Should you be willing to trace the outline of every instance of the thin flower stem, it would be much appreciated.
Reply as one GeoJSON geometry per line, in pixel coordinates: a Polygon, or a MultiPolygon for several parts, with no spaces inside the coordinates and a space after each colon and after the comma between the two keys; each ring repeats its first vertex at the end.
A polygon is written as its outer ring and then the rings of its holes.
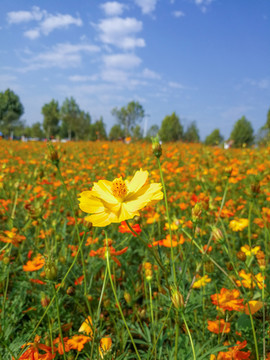
{"type": "Polygon", "coordinates": [[[191,334],[187,323],[183,312],[182,311],[182,316],[186,329],[187,330],[191,345],[192,349],[193,357],[194,360],[196,360],[196,356],[193,342],[191,334]]]}
{"type": "Polygon", "coordinates": [[[108,243],[107,232],[106,234],[106,245],[107,249],[106,254],[106,258],[108,273],[112,289],[117,305],[122,319],[124,323],[130,338],[132,343],[138,359],[141,360],[141,358],[139,354],[136,346],[132,335],[127,324],[121,308],[120,302],[119,302],[111,274],[110,265],[110,253],[108,247],[108,243]]]}
{"type": "Polygon", "coordinates": [[[58,321],[59,331],[60,336],[63,348],[63,352],[64,358],[66,360],[67,358],[66,359],[65,345],[64,343],[62,330],[61,325],[60,314],[59,309],[58,296],[56,291],[55,288],[54,284],[52,283],[53,292],[55,296],[56,302],[57,317],[58,321]]]}
{"type": "Polygon", "coordinates": [[[94,322],[93,331],[93,337],[92,341],[91,352],[90,359],[92,360],[93,356],[94,344],[95,336],[97,325],[98,319],[99,321],[100,313],[101,304],[102,302],[104,293],[106,284],[107,282],[107,276],[108,270],[106,266],[106,268],[103,283],[103,284],[100,297],[96,314],[96,318],[94,322]]]}
{"type": "Polygon", "coordinates": [[[263,268],[262,273],[263,277],[262,288],[262,293],[263,311],[263,360],[266,360],[266,346],[265,329],[265,323],[266,319],[264,297],[265,299],[264,283],[265,285],[265,271],[263,268]]]}
{"type": "Polygon", "coordinates": [[[175,287],[177,282],[176,277],[176,273],[174,259],[174,255],[172,243],[172,238],[171,221],[169,213],[167,197],[166,188],[163,176],[163,174],[159,158],[157,158],[158,166],[159,166],[160,176],[164,194],[164,198],[166,213],[167,219],[169,226],[170,243],[171,255],[171,259],[173,272],[173,276],[175,287]]]}
{"type": "MultiPolygon", "coordinates": [[[[155,323],[153,311],[153,307],[152,292],[151,281],[149,281],[149,296],[150,302],[151,318],[153,326],[153,342],[155,343],[156,339],[155,341],[156,335],[156,328],[155,330],[156,325],[155,323]]],[[[155,352],[155,360],[156,358],[156,350],[155,352]]]]}
{"type": "Polygon", "coordinates": [[[179,359],[178,358],[178,345],[179,329],[179,322],[178,311],[176,314],[175,329],[175,360],[179,359]]]}

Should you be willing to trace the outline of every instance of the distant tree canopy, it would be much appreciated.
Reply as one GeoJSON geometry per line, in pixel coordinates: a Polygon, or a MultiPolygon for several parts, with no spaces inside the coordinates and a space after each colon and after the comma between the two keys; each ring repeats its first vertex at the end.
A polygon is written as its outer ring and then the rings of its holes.
{"type": "Polygon", "coordinates": [[[161,140],[165,142],[181,140],[183,139],[183,126],[181,125],[179,117],[177,116],[175,112],[174,112],[170,115],[168,115],[163,119],[159,132],[158,131],[161,140]]]}
{"type": "Polygon", "coordinates": [[[21,116],[22,116],[24,112],[24,108],[20,101],[19,96],[15,94],[12,90],[8,89],[4,92],[0,92],[0,128],[4,135],[10,135],[13,131],[15,126],[19,124],[19,120],[21,116]]]}
{"type": "Polygon", "coordinates": [[[129,102],[127,106],[120,109],[116,108],[113,108],[111,112],[113,116],[115,116],[119,124],[124,127],[125,135],[126,137],[130,135],[131,130],[136,126],[138,122],[141,122],[145,115],[144,109],[142,105],[138,102],[133,101],[129,102]]]}
{"type": "Polygon", "coordinates": [[[109,140],[118,140],[123,138],[124,136],[124,131],[120,125],[121,124],[115,124],[111,129],[109,135],[109,140]]]}
{"type": "Polygon", "coordinates": [[[70,97],[65,99],[61,107],[61,115],[62,123],[61,128],[61,133],[71,141],[72,135],[76,138],[77,137],[78,139],[78,133],[76,136],[76,131],[78,132],[79,127],[78,126],[79,121],[80,123],[81,117],[81,111],[78,105],[73,97],[70,97]]]}
{"type": "Polygon", "coordinates": [[[245,146],[250,146],[253,144],[254,140],[254,131],[251,124],[245,117],[246,116],[242,116],[234,125],[233,129],[230,136],[230,139],[234,141],[233,146],[236,147],[242,147],[245,143],[245,146]]]}
{"type": "Polygon", "coordinates": [[[196,143],[200,142],[200,138],[199,131],[198,129],[195,121],[193,121],[187,128],[187,129],[184,134],[184,136],[183,136],[185,141],[188,142],[192,143],[196,143]]]}
{"type": "Polygon", "coordinates": [[[147,132],[147,138],[151,138],[150,139],[153,137],[156,137],[159,131],[159,126],[155,124],[151,126],[147,132]]]}
{"type": "Polygon", "coordinates": [[[95,123],[91,124],[90,129],[89,140],[93,141],[100,140],[107,140],[107,135],[105,127],[106,126],[103,120],[103,117],[100,117],[100,119],[95,121],[95,123]]]}
{"type": "Polygon", "coordinates": [[[220,134],[220,130],[218,129],[214,129],[212,133],[207,136],[205,140],[205,145],[212,146],[219,145],[224,139],[222,135],[220,134]]]}
{"type": "Polygon", "coordinates": [[[57,135],[59,131],[60,111],[58,103],[56,100],[52,99],[49,103],[45,104],[42,108],[42,113],[44,117],[43,122],[43,127],[47,138],[50,138],[51,136],[55,136],[57,135]]]}

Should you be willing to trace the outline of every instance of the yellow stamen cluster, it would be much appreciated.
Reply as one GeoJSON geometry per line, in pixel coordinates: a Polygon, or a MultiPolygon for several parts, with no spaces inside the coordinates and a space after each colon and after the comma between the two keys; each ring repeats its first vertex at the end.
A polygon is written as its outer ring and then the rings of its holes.
{"type": "Polygon", "coordinates": [[[125,183],[122,179],[121,177],[113,180],[112,185],[112,192],[114,196],[121,199],[125,197],[127,193],[127,187],[125,183]]]}

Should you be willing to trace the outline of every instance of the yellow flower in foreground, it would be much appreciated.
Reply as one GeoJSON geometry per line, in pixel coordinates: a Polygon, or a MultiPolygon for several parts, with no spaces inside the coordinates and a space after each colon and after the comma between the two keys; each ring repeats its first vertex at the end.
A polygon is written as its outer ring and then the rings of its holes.
{"type": "Polygon", "coordinates": [[[250,312],[252,315],[258,311],[263,307],[263,302],[254,300],[249,301],[247,304],[245,304],[244,310],[245,314],[249,315],[250,312]]]}
{"type": "Polygon", "coordinates": [[[109,225],[111,223],[118,223],[132,218],[139,215],[138,211],[147,205],[150,205],[163,198],[163,194],[161,190],[162,185],[159,183],[147,183],[148,175],[147,171],[140,170],[136,172],[130,182],[121,178],[117,178],[112,181],[100,180],[96,183],[94,185],[91,191],[85,191],[81,193],[79,199],[80,203],[79,206],[82,211],[92,214],[85,218],[85,220],[91,222],[94,226],[101,227],[109,225]]]}
{"type": "Polygon", "coordinates": [[[102,359],[103,359],[105,354],[111,349],[112,343],[112,339],[109,337],[103,337],[100,341],[99,352],[102,359]]]}
{"type": "Polygon", "coordinates": [[[239,218],[241,219],[237,219],[230,221],[229,227],[231,227],[229,228],[236,232],[241,231],[248,226],[249,221],[247,220],[249,219],[243,218],[239,218]]]}

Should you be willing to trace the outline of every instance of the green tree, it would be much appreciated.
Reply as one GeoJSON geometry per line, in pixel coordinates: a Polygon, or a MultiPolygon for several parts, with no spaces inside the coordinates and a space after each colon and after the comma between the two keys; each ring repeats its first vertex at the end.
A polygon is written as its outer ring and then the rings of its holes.
{"type": "Polygon", "coordinates": [[[112,109],[112,115],[115,116],[120,125],[124,126],[125,132],[125,136],[127,137],[130,133],[131,128],[136,126],[137,122],[140,122],[144,118],[145,112],[142,106],[139,102],[132,101],[131,100],[126,107],[122,107],[121,109],[115,108],[112,109]]]}
{"type": "Polygon", "coordinates": [[[18,96],[12,90],[8,89],[4,92],[0,92],[0,128],[4,135],[12,135],[14,129],[19,123],[19,118],[23,115],[24,111],[23,105],[22,105],[18,96]]]}
{"type": "Polygon", "coordinates": [[[124,131],[120,125],[119,124],[115,124],[111,129],[109,135],[109,140],[118,140],[123,138],[124,136],[124,131]]]}
{"type": "Polygon", "coordinates": [[[59,130],[60,112],[58,103],[56,100],[52,99],[49,103],[45,104],[42,108],[42,113],[44,117],[43,122],[43,128],[45,132],[47,138],[50,138],[51,136],[55,136],[58,134],[59,130]]]}
{"type": "Polygon", "coordinates": [[[77,120],[75,124],[74,122],[73,128],[76,140],[89,140],[90,136],[91,117],[89,113],[88,112],[80,111],[79,117],[78,115],[76,119],[77,120]]]}
{"type": "Polygon", "coordinates": [[[90,125],[90,133],[89,137],[91,141],[102,140],[106,140],[107,138],[106,130],[105,128],[105,124],[102,117],[99,117],[101,118],[94,123],[90,125]]]}
{"type": "Polygon", "coordinates": [[[220,130],[218,129],[214,129],[212,133],[207,136],[205,140],[205,145],[212,146],[219,145],[224,139],[222,135],[220,134],[220,130]]]}
{"type": "Polygon", "coordinates": [[[267,120],[265,126],[270,132],[270,110],[269,108],[267,115],[267,120]]]}
{"type": "Polygon", "coordinates": [[[33,124],[32,125],[30,128],[30,135],[31,133],[30,137],[41,139],[45,137],[45,135],[42,129],[42,124],[39,122],[37,122],[33,124]]]}
{"type": "Polygon", "coordinates": [[[253,144],[254,140],[254,131],[250,122],[244,117],[246,116],[242,116],[235,124],[230,136],[230,139],[234,141],[233,147],[242,147],[245,143],[245,146],[250,146],[253,144]]]}
{"type": "Polygon", "coordinates": [[[199,131],[198,129],[195,121],[193,121],[187,128],[187,129],[184,134],[184,140],[187,142],[193,143],[197,143],[200,142],[200,138],[199,131]]]}
{"type": "Polygon", "coordinates": [[[180,140],[183,139],[183,127],[180,122],[180,120],[178,116],[174,111],[171,115],[167,115],[163,120],[161,124],[161,127],[159,131],[159,135],[161,140],[165,142],[174,141],[180,140]]]}
{"type": "Polygon", "coordinates": [[[77,125],[80,120],[79,119],[81,116],[81,111],[78,105],[73,97],[69,98],[71,99],[66,98],[62,105],[61,109],[61,113],[62,125],[61,134],[65,136],[64,137],[68,136],[68,138],[70,141],[72,137],[72,133],[76,138],[75,131],[75,130],[79,131],[77,125]]]}
{"type": "Polygon", "coordinates": [[[141,129],[140,125],[136,125],[134,129],[132,131],[132,136],[133,140],[137,141],[142,139],[143,137],[142,129],[141,129]]]}

